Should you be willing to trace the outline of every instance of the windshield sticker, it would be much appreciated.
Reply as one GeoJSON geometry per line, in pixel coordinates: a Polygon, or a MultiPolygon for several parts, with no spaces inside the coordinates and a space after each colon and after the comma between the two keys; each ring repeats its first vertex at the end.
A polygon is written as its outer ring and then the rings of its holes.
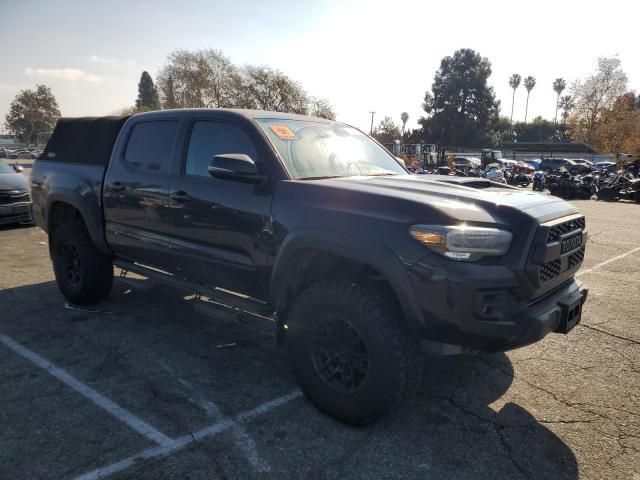
{"type": "Polygon", "coordinates": [[[282,140],[295,140],[296,136],[294,132],[286,125],[271,125],[270,127],[275,134],[282,140]]]}

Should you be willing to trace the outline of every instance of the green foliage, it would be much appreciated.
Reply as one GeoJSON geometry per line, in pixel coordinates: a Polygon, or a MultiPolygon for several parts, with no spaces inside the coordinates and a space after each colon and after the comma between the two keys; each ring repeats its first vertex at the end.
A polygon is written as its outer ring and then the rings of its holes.
{"type": "Polygon", "coordinates": [[[138,109],[155,110],[160,109],[160,103],[157,89],[156,88],[151,77],[147,71],[143,71],[138,85],[138,96],[135,104],[138,109]]]}
{"type": "Polygon", "coordinates": [[[403,135],[404,135],[406,124],[409,118],[409,114],[407,112],[403,112],[401,113],[402,131],[403,135]]]}
{"type": "Polygon", "coordinates": [[[529,76],[525,78],[523,83],[527,93],[525,112],[525,116],[524,120],[526,124],[528,113],[528,109],[529,97],[532,90],[535,86],[536,84],[536,80],[533,76],[529,76]]]}
{"type": "Polygon", "coordinates": [[[8,130],[22,140],[30,144],[37,143],[39,134],[48,133],[52,131],[60,115],[60,113],[57,102],[49,87],[42,85],[36,85],[35,90],[21,90],[12,102],[10,106],[10,110],[5,117],[6,126],[8,130]]]}
{"type": "Polygon", "coordinates": [[[313,116],[330,120],[335,120],[336,117],[335,112],[333,107],[326,99],[311,97],[309,101],[309,107],[308,114],[313,116]]]}
{"type": "Polygon", "coordinates": [[[495,134],[498,141],[494,146],[499,146],[503,142],[510,142],[514,141],[523,142],[539,142],[568,141],[567,128],[563,125],[557,125],[552,121],[544,119],[539,116],[528,122],[518,122],[511,124],[510,120],[505,117],[501,117],[495,126],[495,134]]]}
{"type": "Polygon", "coordinates": [[[223,52],[214,49],[194,50],[196,51],[178,50],[170,54],[158,75],[157,82],[164,108],[247,108],[313,115],[324,118],[335,119],[335,113],[331,104],[325,99],[320,99],[308,96],[302,86],[282,72],[267,66],[246,65],[238,68],[223,52]]]}
{"type": "Polygon", "coordinates": [[[377,141],[383,144],[393,143],[395,140],[399,140],[402,136],[401,131],[399,126],[393,122],[392,118],[387,116],[382,120],[378,126],[374,129],[373,136],[377,141]]]}
{"type": "Polygon", "coordinates": [[[515,93],[521,82],[521,77],[518,73],[513,73],[509,79],[509,85],[513,90],[512,101],[511,118],[510,116],[511,123],[513,120],[513,116],[515,97],[515,93]]]}
{"type": "Polygon", "coordinates": [[[496,140],[493,128],[498,119],[499,101],[496,101],[493,89],[486,84],[491,72],[491,66],[489,61],[471,49],[462,49],[455,52],[453,56],[443,57],[432,86],[432,93],[426,92],[423,107],[428,116],[420,119],[425,142],[454,146],[464,145],[471,146],[480,146],[493,144],[496,140]]]}

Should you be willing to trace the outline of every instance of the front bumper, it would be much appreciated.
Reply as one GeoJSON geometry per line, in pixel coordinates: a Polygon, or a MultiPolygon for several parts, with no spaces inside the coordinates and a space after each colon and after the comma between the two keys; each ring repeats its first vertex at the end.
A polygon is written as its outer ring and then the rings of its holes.
{"type": "Polygon", "coordinates": [[[422,313],[422,325],[417,333],[420,337],[423,350],[441,354],[449,354],[504,351],[528,345],[540,340],[551,332],[568,333],[580,319],[581,307],[586,299],[588,291],[581,282],[573,278],[566,279],[562,284],[536,298],[528,299],[516,296],[519,281],[509,269],[503,267],[482,266],[457,263],[440,276],[437,271],[418,265],[410,266],[409,273],[422,313]]]}
{"type": "Polygon", "coordinates": [[[31,202],[22,202],[18,203],[5,205],[0,205],[0,225],[4,225],[9,224],[25,222],[31,222],[31,202]]]}

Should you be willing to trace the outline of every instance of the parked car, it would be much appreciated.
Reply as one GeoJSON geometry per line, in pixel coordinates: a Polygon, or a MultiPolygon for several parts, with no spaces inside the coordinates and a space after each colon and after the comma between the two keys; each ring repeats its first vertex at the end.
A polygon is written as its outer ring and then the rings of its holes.
{"type": "Polygon", "coordinates": [[[614,162],[603,161],[605,162],[599,162],[595,163],[594,168],[599,172],[600,172],[604,169],[606,169],[610,172],[616,172],[617,170],[617,164],[614,162]]]}
{"type": "Polygon", "coordinates": [[[31,203],[29,198],[28,183],[28,178],[20,173],[23,167],[13,166],[9,165],[6,161],[0,159],[0,225],[18,223],[31,221],[30,212],[30,207],[31,203]]]}
{"type": "Polygon", "coordinates": [[[586,243],[585,217],[565,201],[478,178],[446,175],[411,175],[389,152],[359,130],[337,122],[285,113],[215,109],[154,111],[120,119],[60,119],[42,156],[35,163],[31,178],[34,220],[48,235],[53,268],[59,288],[70,303],[93,304],[109,295],[116,267],[274,319],[277,343],[286,346],[293,372],[306,397],[322,411],[344,422],[359,425],[370,423],[388,413],[421,377],[422,351],[444,354],[506,350],[534,343],[552,332],[567,333],[579,322],[587,291],[575,275],[581,264],[586,243]]]}
{"type": "Polygon", "coordinates": [[[590,172],[591,168],[583,164],[577,163],[573,159],[559,158],[546,158],[541,161],[540,169],[549,172],[556,171],[563,167],[572,174],[581,174],[590,172]]]}
{"type": "Polygon", "coordinates": [[[522,161],[527,164],[536,170],[540,170],[541,162],[541,160],[539,159],[530,159],[522,161]]]}
{"type": "Polygon", "coordinates": [[[456,156],[453,161],[453,165],[458,168],[458,167],[467,168],[479,168],[481,165],[481,161],[479,158],[473,157],[460,156],[456,156]]]}
{"type": "Polygon", "coordinates": [[[24,150],[16,152],[16,159],[35,159],[37,158],[37,154],[29,150],[24,150]]]}
{"type": "Polygon", "coordinates": [[[575,163],[579,165],[583,165],[590,168],[593,168],[594,164],[590,161],[585,159],[572,159],[574,163],[575,163]]]}

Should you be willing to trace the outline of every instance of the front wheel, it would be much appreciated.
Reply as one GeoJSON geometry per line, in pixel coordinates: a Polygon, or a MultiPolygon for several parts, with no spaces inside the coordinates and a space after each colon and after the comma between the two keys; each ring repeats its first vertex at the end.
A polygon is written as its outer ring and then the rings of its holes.
{"type": "Polygon", "coordinates": [[[353,425],[366,425],[374,422],[390,412],[416,387],[422,376],[423,358],[417,343],[404,322],[396,302],[387,294],[360,284],[336,280],[317,282],[307,288],[294,303],[287,320],[287,334],[288,354],[296,378],[307,398],[321,411],[345,423],[353,425]]]}
{"type": "Polygon", "coordinates": [[[64,223],[57,228],[52,236],[52,260],[57,283],[65,298],[74,304],[83,305],[93,304],[106,297],[111,289],[113,281],[113,267],[111,259],[99,251],[93,243],[83,223],[77,219],[64,223]]]}

